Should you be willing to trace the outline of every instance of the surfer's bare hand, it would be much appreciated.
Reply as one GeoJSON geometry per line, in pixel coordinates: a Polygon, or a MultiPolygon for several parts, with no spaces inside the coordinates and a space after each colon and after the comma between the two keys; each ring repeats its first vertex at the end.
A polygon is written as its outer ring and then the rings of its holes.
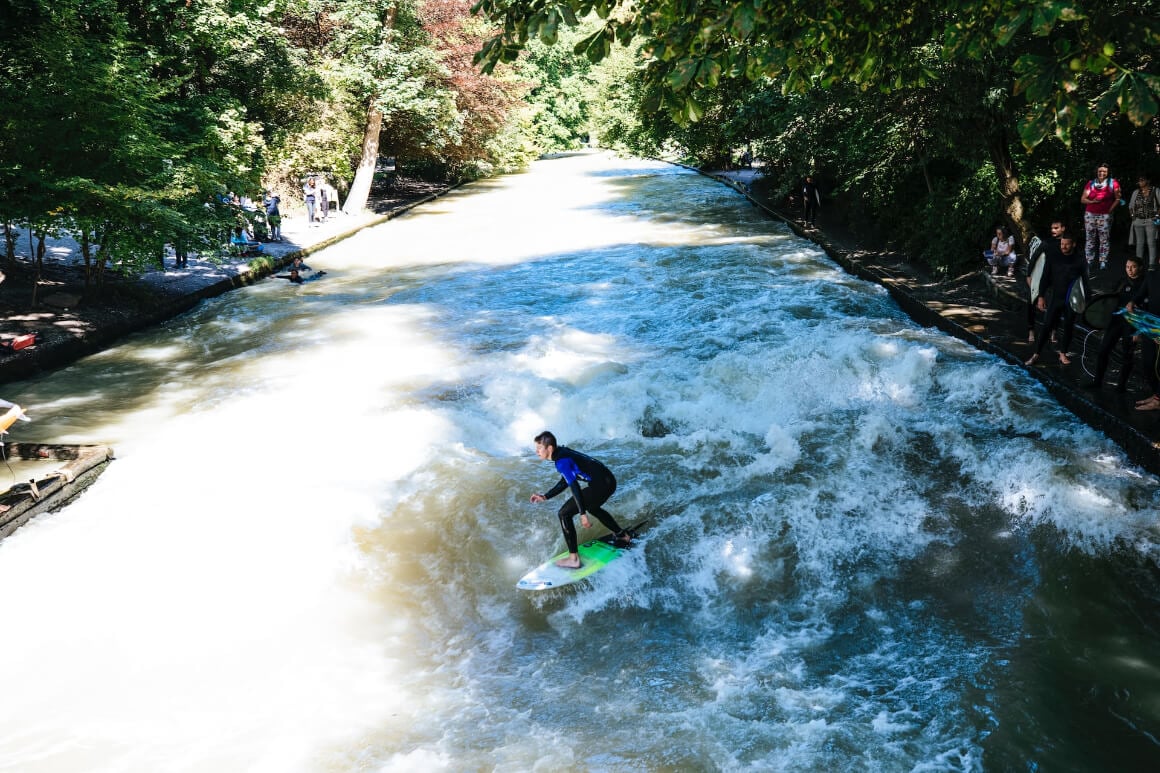
{"type": "Polygon", "coordinates": [[[546,498],[542,494],[536,493],[531,496],[530,501],[533,503],[540,503],[546,501],[546,498]]]}

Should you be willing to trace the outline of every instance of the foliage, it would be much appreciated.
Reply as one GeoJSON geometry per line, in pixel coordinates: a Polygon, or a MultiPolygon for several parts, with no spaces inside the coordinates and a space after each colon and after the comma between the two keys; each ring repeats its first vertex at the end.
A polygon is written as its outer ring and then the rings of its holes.
{"type": "Polygon", "coordinates": [[[681,0],[478,0],[474,9],[501,24],[501,30],[482,47],[477,60],[487,69],[515,59],[534,37],[550,45],[559,38],[561,25],[574,26],[591,12],[603,19],[602,27],[576,44],[574,49],[596,62],[607,56],[614,43],[640,42],[651,56],[652,108],[666,107],[679,122],[699,120],[705,111],[697,90],[716,87],[723,78],[778,78],[788,92],[848,83],[885,90],[929,83],[937,75],[915,59],[914,50],[936,44],[944,61],[983,61],[1015,43],[1031,42],[1018,56],[1006,87],[1027,100],[1017,128],[1028,148],[1053,135],[1067,143],[1076,127],[1093,127],[1117,111],[1140,127],[1157,114],[1160,77],[1154,70],[1153,53],[1160,43],[1160,22],[1154,2],[1077,0],[965,0],[924,4],[862,2],[825,5],[799,0],[770,4],[746,0],[690,4],[681,0]]]}
{"type": "Polygon", "coordinates": [[[229,214],[210,204],[220,192],[258,184],[264,147],[294,120],[295,90],[286,88],[289,116],[266,91],[266,82],[282,79],[292,58],[257,3],[216,2],[139,4],[126,1],[29,0],[11,8],[14,16],[0,31],[5,50],[21,52],[12,59],[13,77],[0,82],[0,97],[7,107],[0,130],[0,180],[9,192],[4,205],[6,217],[32,224],[37,230],[84,230],[100,248],[100,268],[109,259],[129,271],[156,262],[167,241],[212,248],[229,214]]]}

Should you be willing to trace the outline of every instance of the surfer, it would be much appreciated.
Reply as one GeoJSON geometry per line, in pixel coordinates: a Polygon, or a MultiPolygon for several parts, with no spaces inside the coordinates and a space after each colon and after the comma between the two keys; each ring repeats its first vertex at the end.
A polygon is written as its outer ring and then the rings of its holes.
{"type": "Polygon", "coordinates": [[[531,503],[541,503],[558,495],[568,487],[573,495],[557,512],[568,550],[569,556],[556,562],[562,568],[576,569],[581,566],[578,550],[578,540],[573,518],[579,513],[583,529],[591,526],[588,513],[595,515],[600,522],[614,533],[618,541],[629,543],[632,538],[602,506],[613,494],[617,485],[615,477],[607,467],[596,459],[558,444],[552,432],[544,431],[534,438],[536,454],[540,459],[553,461],[562,478],[548,491],[531,495],[531,503]],[[588,483],[586,488],[581,489],[580,482],[588,483]]]}
{"type": "Polygon", "coordinates": [[[1059,349],[1059,363],[1066,366],[1072,364],[1068,354],[1073,333],[1076,313],[1069,303],[1070,288],[1073,282],[1086,282],[1086,264],[1083,256],[1075,248],[1075,241],[1069,233],[1062,232],[1057,245],[1048,243],[1045,269],[1041,281],[1041,287],[1049,287],[1052,293],[1050,306],[1042,293],[1037,300],[1037,308],[1045,313],[1043,325],[1037,335],[1034,352],[1024,365],[1030,366],[1036,364],[1048,339],[1058,324],[1062,325],[1061,339],[1059,349]]]}
{"type": "Polygon", "coordinates": [[[306,264],[300,256],[295,256],[288,268],[288,274],[279,274],[278,277],[287,279],[292,283],[300,284],[306,281],[318,279],[327,273],[324,271],[316,271],[306,264]]]}

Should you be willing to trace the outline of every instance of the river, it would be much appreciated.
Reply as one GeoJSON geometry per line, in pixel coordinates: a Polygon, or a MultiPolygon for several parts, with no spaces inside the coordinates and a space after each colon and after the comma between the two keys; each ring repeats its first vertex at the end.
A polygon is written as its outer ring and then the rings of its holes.
{"type": "Polygon", "coordinates": [[[81,499],[0,542],[0,771],[812,771],[1145,770],[1160,767],[1160,596],[1156,581],[1158,484],[1103,435],[1078,421],[1021,369],[909,320],[881,287],[855,278],[726,187],[677,167],[595,153],[538,162],[529,173],[472,184],[310,258],[328,277],[299,287],[274,279],[228,294],[93,357],[5,391],[33,415],[12,440],[111,442],[119,458],[81,499]],[[621,483],[608,508],[625,521],[650,520],[636,551],[581,586],[534,594],[515,590],[516,579],[562,545],[553,502],[528,502],[557,479],[530,442],[541,429],[609,464],[621,483]]]}

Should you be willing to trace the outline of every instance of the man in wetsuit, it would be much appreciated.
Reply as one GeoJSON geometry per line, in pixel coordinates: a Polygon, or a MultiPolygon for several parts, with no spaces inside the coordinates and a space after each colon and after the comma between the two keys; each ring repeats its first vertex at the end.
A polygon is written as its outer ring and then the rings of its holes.
{"type": "Polygon", "coordinates": [[[1083,256],[1075,247],[1075,241],[1069,233],[1062,232],[1055,246],[1048,241],[1046,263],[1040,286],[1051,289],[1051,302],[1049,306],[1044,296],[1040,295],[1037,304],[1038,309],[1045,312],[1043,326],[1039,329],[1033,354],[1025,363],[1028,367],[1038,362],[1041,353],[1051,333],[1062,318],[1062,330],[1059,351],[1059,360],[1062,365],[1071,365],[1071,360],[1068,354],[1074,329],[1076,313],[1069,304],[1069,291],[1074,281],[1086,282],[1086,264],[1083,256]]]}
{"type": "Polygon", "coordinates": [[[555,436],[546,430],[535,437],[536,455],[543,460],[551,460],[562,477],[548,492],[532,494],[530,501],[538,504],[554,497],[569,488],[573,496],[557,512],[570,556],[556,562],[559,567],[575,569],[581,566],[578,550],[578,540],[573,518],[579,513],[583,529],[591,526],[588,513],[592,514],[622,542],[631,542],[631,534],[620,527],[614,517],[601,507],[613,494],[617,485],[615,477],[607,467],[593,458],[565,447],[558,446],[555,436]],[[580,482],[588,483],[586,488],[581,489],[580,482]]]}
{"type": "MultiPolygon", "coordinates": [[[[1135,330],[1120,313],[1114,313],[1103,332],[1093,379],[1084,386],[1090,389],[1100,389],[1113,351],[1116,344],[1122,342],[1123,356],[1123,363],[1116,391],[1125,392],[1133,367],[1133,357],[1135,346],[1135,330]]],[[[1142,258],[1129,255],[1125,262],[1125,277],[1117,284],[1117,293],[1118,297],[1117,310],[1125,309],[1139,293],[1143,285],[1142,258]]]]}

